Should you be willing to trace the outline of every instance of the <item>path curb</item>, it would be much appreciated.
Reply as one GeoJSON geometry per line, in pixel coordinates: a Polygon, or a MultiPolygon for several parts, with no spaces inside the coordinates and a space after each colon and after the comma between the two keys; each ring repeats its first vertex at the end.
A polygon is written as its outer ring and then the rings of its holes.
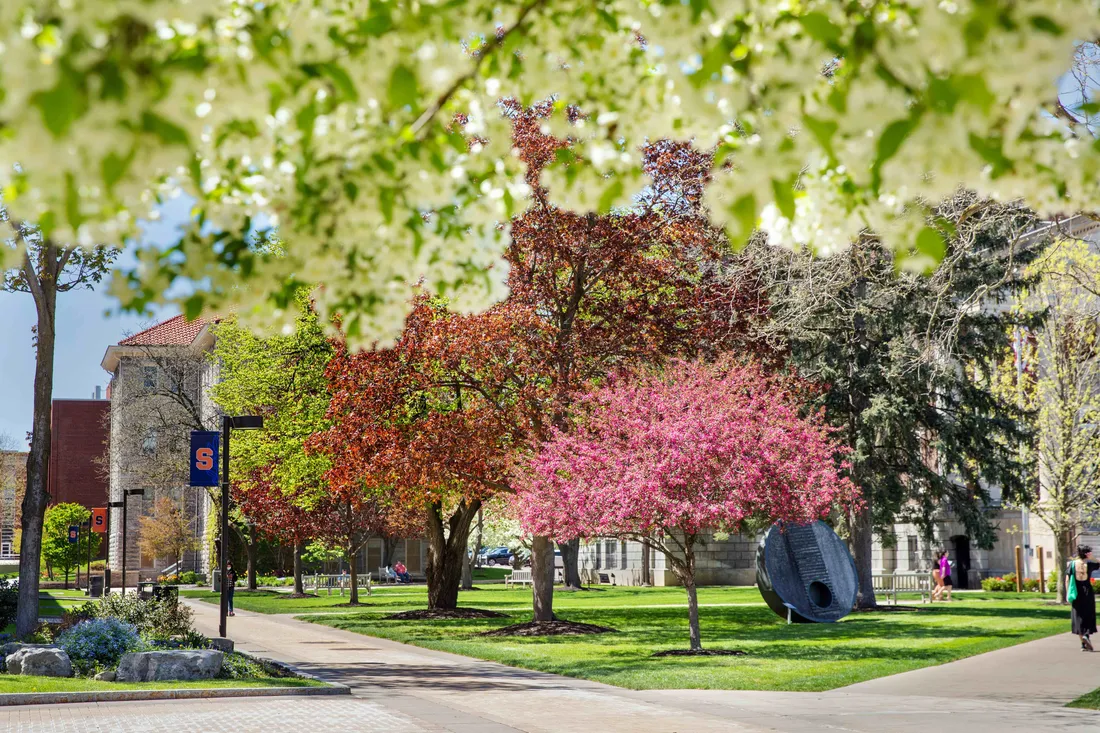
{"type": "Polygon", "coordinates": [[[290,696],[325,696],[350,694],[351,690],[346,686],[329,683],[329,687],[282,688],[274,687],[252,688],[198,688],[176,689],[33,693],[0,693],[0,706],[36,705],[68,703],[111,702],[190,699],[290,696]]]}

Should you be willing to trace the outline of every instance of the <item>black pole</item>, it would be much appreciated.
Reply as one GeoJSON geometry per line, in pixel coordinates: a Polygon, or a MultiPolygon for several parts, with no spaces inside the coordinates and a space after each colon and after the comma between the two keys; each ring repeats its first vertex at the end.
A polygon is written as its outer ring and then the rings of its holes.
{"type": "Polygon", "coordinates": [[[126,573],[127,529],[127,518],[128,496],[125,490],[122,491],[122,527],[121,531],[122,537],[121,577],[121,593],[125,596],[126,584],[126,573]]]}
{"type": "Polygon", "coordinates": [[[221,440],[222,462],[221,501],[220,514],[220,533],[221,537],[219,562],[221,583],[220,590],[220,610],[219,633],[222,638],[227,636],[228,593],[227,586],[227,568],[229,553],[229,494],[230,444],[231,417],[223,416],[221,440]]]}
{"type": "Polygon", "coordinates": [[[88,524],[87,547],[87,558],[86,577],[87,591],[90,597],[91,588],[90,577],[90,565],[92,557],[91,544],[92,530],[90,518],[88,524]]]}

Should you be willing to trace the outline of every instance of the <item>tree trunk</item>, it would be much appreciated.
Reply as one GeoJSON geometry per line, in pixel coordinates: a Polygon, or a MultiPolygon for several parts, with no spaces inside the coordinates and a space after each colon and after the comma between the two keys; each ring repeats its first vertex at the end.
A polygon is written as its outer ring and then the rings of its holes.
{"type": "Polygon", "coordinates": [[[552,541],[547,536],[534,536],[531,547],[532,553],[531,562],[534,621],[551,621],[556,619],[553,610],[554,553],[552,541]]]}
{"type": "Polygon", "coordinates": [[[697,596],[697,590],[692,577],[691,583],[685,582],[685,588],[688,599],[689,623],[689,635],[690,649],[693,651],[698,651],[702,649],[697,596]]]}
{"type": "MultiPolygon", "coordinates": [[[[48,502],[47,477],[51,446],[51,416],[54,367],[56,296],[56,277],[48,276],[38,280],[35,273],[27,272],[28,277],[36,279],[37,287],[32,289],[37,312],[36,345],[36,364],[34,386],[32,432],[26,471],[26,486],[22,509],[18,599],[16,622],[16,636],[25,638],[37,628],[39,613],[39,586],[42,536],[44,513],[48,502]]],[[[47,261],[54,259],[53,248],[49,247],[47,261]]],[[[33,269],[27,259],[26,270],[33,269]]]]}
{"type": "Polygon", "coordinates": [[[856,607],[862,609],[869,609],[877,607],[873,586],[872,571],[872,558],[873,530],[871,520],[871,508],[868,500],[865,496],[863,505],[851,513],[851,548],[857,572],[859,591],[857,595],[856,607]]]}
{"type": "Polygon", "coordinates": [[[1065,571],[1071,557],[1073,557],[1071,546],[1072,541],[1070,532],[1063,531],[1055,533],[1055,569],[1057,573],[1057,600],[1061,603],[1066,603],[1068,590],[1067,579],[1065,571]]]}
{"type": "Polygon", "coordinates": [[[69,588],[69,584],[70,572],[68,568],[66,568],[65,573],[64,587],[67,591],[69,588]]]}
{"type": "Polygon", "coordinates": [[[304,595],[303,577],[302,548],[301,543],[295,542],[293,552],[293,594],[299,596],[304,595]]]}
{"type": "Polygon", "coordinates": [[[398,538],[383,537],[382,544],[382,566],[385,567],[392,565],[394,552],[395,552],[398,542],[398,538]]]}
{"type": "Polygon", "coordinates": [[[473,559],[468,550],[463,553],[462,559],[461,590],[473,590],[472,569],[473,559]]]}
{"type": "Polygon", "coordinates": [[[563,568],[563,581],[565,587],[578,590],[582,588],[582,584],[579,572],[579,552],[580,538],[575,538],[566,542],[558,542],[557,545],[562,554],[563,568]]]}
{"type": "Polygon", "coordinates": [[[348,551],[345,557],[349,567],[350,587],[349,605],[359,605],[358,585],[357,580],[358,575],[357,562],[358,550],[348,551]]]}
{"type": "Polygon", "coordinates": [[[481,505],[479,500],[468,503],[463,499],[448,520],[445,532],[441,503],[431,504],[426,511],[429,548],[426,567],[429,609],[453,610],[457,607],[458,595],[472,521],[481,505]]]}
{"type": "Polygon", "coordinates": [[[256,566],[257,547],[256,544],[256,529],[254,525],[249,528],[248,539],[246,545],[247,567],[247,590],[252,591],[257,591],[256,566]]]}

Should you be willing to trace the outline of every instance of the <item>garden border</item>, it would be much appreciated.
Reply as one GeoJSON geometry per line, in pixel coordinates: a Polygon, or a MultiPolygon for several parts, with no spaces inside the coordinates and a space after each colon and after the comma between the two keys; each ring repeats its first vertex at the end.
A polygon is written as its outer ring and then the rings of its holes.
{"type": "Polygon", "coordinates": [[[289,664],[245,652],[236,652],[262,664],[277,668],[298,677],[322,683],[321,687],[245,687],[107,690],[35,693],[0,693],[0,707],[6,706],[101,702],[120,702],[160,700],[230,698],[251,697],[351,695],[351,688],[344,684],[323,679],[289,664]]]}

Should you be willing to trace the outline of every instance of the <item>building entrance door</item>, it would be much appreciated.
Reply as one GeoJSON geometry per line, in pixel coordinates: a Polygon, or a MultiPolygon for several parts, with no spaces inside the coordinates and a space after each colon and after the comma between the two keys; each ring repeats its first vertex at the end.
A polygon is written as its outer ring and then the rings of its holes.
{"type": "Polygon", "coordinates": [[[955,550],[954,564],[955,564],[953,583],[954,587],[958,589],[968,589],[969,585],[969,571],[971,567],[971,563],[969,543],[969,538],[961,535],[952,538],[955,550]]]}

